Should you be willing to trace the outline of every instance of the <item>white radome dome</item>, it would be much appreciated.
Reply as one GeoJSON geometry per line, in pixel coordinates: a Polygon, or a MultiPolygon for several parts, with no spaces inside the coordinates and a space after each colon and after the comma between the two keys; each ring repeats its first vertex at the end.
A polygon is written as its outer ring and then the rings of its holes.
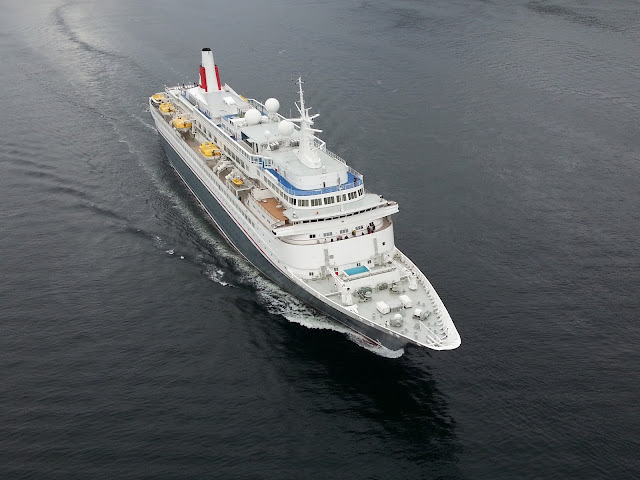
{"type": "Polygon", "coordinates": [[[245,119],[247,123],[247,125],[256,125],[261,122],[260,121],[262,116],[260,112],[256,109],[253,108],[248,110],[245,114],[245,119]]]}
{"type": "Polygon", "coordinates": [[[278,125],[278,133],[284,137],[289,137],[293,134],[295,127],[293,123],[291,121],[287,120],[282,120],[278,125]]]}
{"type": "Polygon", "coordinates": [[[270,98],[265,101],[265,106],[266,110],[270,113],[275,113],[279,110],[280,105],[279,101],[275,98],[270,98]]]}

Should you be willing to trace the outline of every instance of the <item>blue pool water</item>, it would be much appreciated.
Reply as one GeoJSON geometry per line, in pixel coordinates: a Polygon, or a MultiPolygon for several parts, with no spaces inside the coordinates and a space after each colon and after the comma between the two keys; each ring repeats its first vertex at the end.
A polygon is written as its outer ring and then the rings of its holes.
{"type": "Polygon", "coordinates": [[[349,276],[358,274],[362,273],[367,272],[370,270],[365,266],[358,266],[349,269],[345,269],[344,272],[349,276]]]}

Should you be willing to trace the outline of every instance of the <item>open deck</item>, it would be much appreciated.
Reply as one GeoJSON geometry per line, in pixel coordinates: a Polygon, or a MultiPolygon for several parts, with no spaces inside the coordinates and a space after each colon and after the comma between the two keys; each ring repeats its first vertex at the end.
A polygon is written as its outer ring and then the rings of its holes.
{"type": "Polygon", "coordinates": [[[347,172],[348,180],[344,183],[340,185],[335,185],[318,189],[310,189],[308,190],[300,189],[294,186],[274,169],[265,168],[265,170],[272,174],[288,193],[298,196],[305,196],[322,194],[340,191],[344,191],[361,186],[363,182],[362,178],[358,178],[352,172],[347,172]]]}
{"type": "Polygon", "coordinates": [[[403,254],[396,250],[393,260],[383,265],[377,265],[358,272],[343,273],[336,277],[329,275],[323,278],[304,279],[305,283],[331,301],[359,315],[370,322],[407,338],[416,343],[436,349],[445,349],[456,348],[460,343],[460,337],[442,301],[426,278],[403,254]],[[348,305],[342,294],[347,287],[352,295],[353,305],[348,305]],[[388,309],[380,309],[381,301],[388,309]]]}
{"type": "Polygon", "coordinates": [[[279,203],[277,199],[272,197],[256,201],[260,206],[266,210],[271,216],[277,220],[282,221],[287,221],[287,218],[284,213],[282,204],[279,203]]]}
{"type": "MultiPolygon", "coordinates": [[[[260,200],[256,200],[256,203],[262,207],[267,213],[277,221],[284,222],[288,220],[284,212],[285,210],[284,206],[275,197],[270,197],[260,200]]],[[[213,157],[208,157],[200,151],[200,146],[191,135],[184,135],[184,140],[191,148],[195,152],[203,159],[211,170],[222,160],[223,156],[213,157]]],[[[231,185],[235,192],[240,198],[243,203],[246,201],[246,191],[252,189],[253,183],[246,178],[242,187],[238,187],[231,185]]],[[[227,166],[218,172],[218,178],[224,183],[225,177],[232,168],[227,166]]]]}

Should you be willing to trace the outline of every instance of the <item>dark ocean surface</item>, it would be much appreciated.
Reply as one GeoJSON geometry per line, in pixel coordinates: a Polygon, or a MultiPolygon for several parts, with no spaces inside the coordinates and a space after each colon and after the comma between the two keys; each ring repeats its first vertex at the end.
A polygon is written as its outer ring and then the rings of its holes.
{"type": "Polygon", "coordinates": [[[2,90],[0,160],[0,479],[209,479],[491,479],[640,478],[640,2],[634,0],[480,1],[461,0],[299,1],[42,1],[4,2],[0,19],[0,66],[2,90]],[[306,99],[321,115],[316,122],[329,146],[365,175],[366,188],[401,203],[395,226],[397,244],[426,273],[444,301],[463,339],[459,350],[440,352],[407,348],[404,354],[369,350],[328,319],[311,311],[257,273],[224,242],[167,162],[148,112],[147,97],[169,84],[196,81],[201,48],[212,47],[224,81],[249,98],[278,97],[287,115],[296,97],[292,76],[306,75],[306,99]]]}

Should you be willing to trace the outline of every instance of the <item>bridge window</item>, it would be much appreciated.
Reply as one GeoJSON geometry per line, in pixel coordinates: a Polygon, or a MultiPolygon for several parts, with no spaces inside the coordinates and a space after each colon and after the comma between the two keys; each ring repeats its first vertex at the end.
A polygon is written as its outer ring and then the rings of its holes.
{"type": "Polygon", "coordinates": [[[309,238],[316,238],[316,234],[311,234],[310,233],[309,238]]]}

